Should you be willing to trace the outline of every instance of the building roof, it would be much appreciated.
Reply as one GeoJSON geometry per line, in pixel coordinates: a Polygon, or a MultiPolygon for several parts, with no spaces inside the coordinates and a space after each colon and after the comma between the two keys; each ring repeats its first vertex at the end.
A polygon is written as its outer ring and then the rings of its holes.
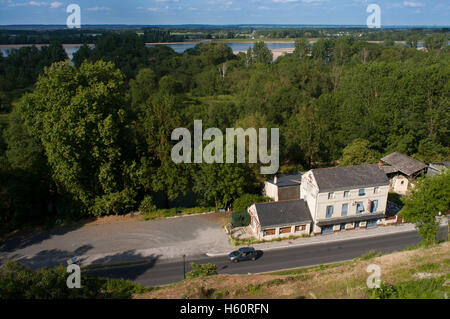
{"type": "Polygon", "coordinates": [[[274,227],[288,226],[301,223],[308,223],[312,222],[311,215],[308,206],[304,200],[300,199],[298,200],[281,201],[275,202],[259,203],[255,204],[256,212],[262,229],[274,227]]]}
{"type": "Polygon", "coordinates": [[[278,182],[274,183],[274,180],[267,181],[279,187],[290,186],[300,185],[301,183],[302,174],[300,173],[296,174],[284,175],[277,175],[277,181],[278,182]]]}
{"type": "Polygon", "coordinates": [[[381,160],[386,163],[393,167],[395,170],[400,172],[408,176],[410,176],[426,168],[428,166],[423,163],[413,158],[398,152],[394,152],[382,158],[381,160]]]}
{"type": "Polygon", "coordinates": [[[438,162],[430,163],[428,167],[427,174],[427,175],[432,176],[437,175],[435,174],[440,174],[443,169],[445,171],[450,168],[450,161],[444,161],[442,162],[438,162]]]}
{"type": "Polygon", "coordinates": [[[377,164],[372,164],[368,165],[362,165],[343,167],[326,168],[318,169],[313,169],[312,171],[319,188],[319,192],[333,191],[360,188],[389,185],[389,181],[383,170],[379,168],[377,164]]]}

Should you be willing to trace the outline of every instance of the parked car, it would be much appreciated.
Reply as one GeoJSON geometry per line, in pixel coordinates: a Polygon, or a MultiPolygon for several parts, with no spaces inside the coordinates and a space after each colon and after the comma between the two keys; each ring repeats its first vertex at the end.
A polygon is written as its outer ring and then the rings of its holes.
{"type": "Polygon", "coordinates": [[[243,247],[238,250],[234,251],[229,254],[229,257],[230,261],[237,262],[250,259],[252,260],[256,260],[257,258],[257,253],[255,249],[251,247],[243,247]]]}

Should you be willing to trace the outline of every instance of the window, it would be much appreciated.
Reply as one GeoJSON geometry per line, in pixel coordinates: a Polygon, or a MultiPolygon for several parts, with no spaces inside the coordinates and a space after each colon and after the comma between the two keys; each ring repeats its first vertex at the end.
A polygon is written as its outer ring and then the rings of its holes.
{"type": "Polygon", "coordinates": [[[347,216],[348,210],[348,204],[343,204],[342,207],[341,216],[347,216]]]}
{"type": "Polygon", "coordinates": [[[364,207],[362,202],[359,202],[357,203],[356,214],[360,214],[364,212],[364,207]]]}
{"type": "Polygon", "coordinates": [[[295,226],[295,230],[296,232],[299,231],[303,231],[307,228],[306,227],[305,225],[298,225],[300,226],[295,226]]]}
{"type": "Polygon", "coordinates": [[[326,211],[326,218],[331,218],[333,214],[334,207],[332,206],[327,206],[326,211]]]}
{"type": "Polygon", "coordinates": [[[378,205],[378,200],[375,200],[371,202],[370,212],[373,213],[377,211],[378,205]]]}
{"type": "Polygon", "coordinates": [[[378,187],[374,187],[374,194],[378,194],[379,190],[379,188],[378,187]]]}
{"type": "Polygon", "coordinates": [[[268,229],[264,231],[264,236],[271,235],[275,235],[275,229],[268,229]]]}
{"type": "Polygon", "coordinates": [[[282,227],[284,228],[280,228],[280,234],[291,233],[291,227],[282,227]]]}
{"type": "Polygon", "coordinates": [[[344,191],[344,198],[345,198],[349,196],[349,191],[344,191]]]}
{"type": "Polygon", "coordinates": [[[345,225],[345,223],[341,223],[343,224],[340,224],[340,229],[341,231],[345,230],[346,223],[345,225]]]}
{"type": "Polygon", "coordinates": [[[355,222],[354,227],[356,229],[360,227],[360,222],[355,222]]]}
{"type": "Polygon", "coordinates": [[[359,196],[365,196],[365,189],[359,189],[359,196]]]}
{"type": "Polygon", "coordinates": [[[328,195],[328,199],[333,199],[334,197],[334,193],[333,192],[329,192],[328,195]]]}

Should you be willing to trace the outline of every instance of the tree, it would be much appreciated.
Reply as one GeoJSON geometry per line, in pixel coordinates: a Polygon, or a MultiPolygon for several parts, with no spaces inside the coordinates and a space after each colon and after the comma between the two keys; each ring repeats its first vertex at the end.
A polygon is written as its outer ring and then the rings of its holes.
{"type": "Polygon", "coordinates": [[[213,201],[217,209],[229,207],[236,197],[237,198],[244,193],[246,185],[246,171],[242,164],[221,163],[207,164],[205,163],[200,165],[198,169],[194,173],[194,182],[193,191],[200,196],[201,196],[206,203],[213,201]]]}
{"type": "Polygon", "coordinates": [[[345,166],[365,164],[370,164],[378,162],[381,155],[376,151],[370,148],[370,143],[366,140],[358,138],[353,141],[352,143],[345,147],[343,151],[343,155],[340,161],[340,166],[345,166]]]}
{"type": "Polygon", "coordinates": [[[425,176],[417,180],[409,195],[401,199],[405,204],[400,213],[400,215],[406,222],[410,222],[415,224],[420,236],[426,244],[431,244],[436,242],[437,238],[437,233],[439,229],[439,223],[436,219],[439,213],[444,213],[449,211],[450,207],[450,178],[450,171],[448,170],[433,177],[425,176]]]}
{"type": "Polygon", "coordinates": [[[424,42],[424,46],[431,52],[442,49],[446,44],[447,40],[446,35],[444,34],[430,34],[425,38],[424,42]]]}
{"type": "Polygon", "coordinates": [[[295,40],[295,49],[293,53],[296,58],[301,59],[305,59],[310,53],[309,41],[305,38],[300,38],[295,40]]]}
{"type": "Polygon", "coordinates": [[[259,41],[255,43],[253,47],[252,52],[253,59],[255,63],[261,63],[266,64],[271,63],[273,59],[273,55],[271,51],[269,50],[264,42],[265,41],[259,41]]]}
{"type": "Polygon", "coordinates": [[[112,64],[100,61],[93,64],[84,62],[79,69],[64,63],[53,64],[39,79],[33,92],[24,96],[18,107],[29,133],[40,139],[51,167],[52,175],[59,194],[66,194],[78,201],[85,210],[94,215],[126,213],[134,204],[133,159],[133,146],[129,144],[129,133],[126,126],[127,114],[123,76],[112,64]]]}

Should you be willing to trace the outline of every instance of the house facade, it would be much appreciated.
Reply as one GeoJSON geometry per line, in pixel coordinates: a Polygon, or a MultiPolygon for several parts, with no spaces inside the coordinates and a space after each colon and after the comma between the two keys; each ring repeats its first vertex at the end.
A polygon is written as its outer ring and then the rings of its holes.
{"type": "Polygon", "coordinates": [[[312,230],[314,234],[323,234],[352,229],[374,227],[384,222],[390,182],[384,172],[377,164],[344,167],[313,169],[307,172],[302,176],[301,189],[301,198],[307,203],[313,222],[312,230]]]}

